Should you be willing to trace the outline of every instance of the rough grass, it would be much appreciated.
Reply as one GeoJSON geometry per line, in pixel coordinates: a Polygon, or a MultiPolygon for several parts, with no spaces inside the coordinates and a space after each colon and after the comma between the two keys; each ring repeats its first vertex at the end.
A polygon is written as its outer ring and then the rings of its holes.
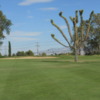
{"type": "Polygon", "coordinates": [[[100,56],[94,56],[78,57],[80,58],[80,62],[78,63],[73,62],[73,57],[71,56],[60,56],[60,58],[50,59],[18,59],[20,60],[16,59],[7,60],[1,59],[0,62],[0,100],[100,100],[100,56]]]}

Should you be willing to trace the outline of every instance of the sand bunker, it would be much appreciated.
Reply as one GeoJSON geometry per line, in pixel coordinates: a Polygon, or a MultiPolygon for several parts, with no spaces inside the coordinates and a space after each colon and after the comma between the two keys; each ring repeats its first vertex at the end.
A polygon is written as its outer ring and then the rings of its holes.
{"type": "Polygon", "coordinates": [[[58,58],[56,57],[10,57],[8,58],[0,58],[3,59],[47,59],[54,58],[58,58]]]}

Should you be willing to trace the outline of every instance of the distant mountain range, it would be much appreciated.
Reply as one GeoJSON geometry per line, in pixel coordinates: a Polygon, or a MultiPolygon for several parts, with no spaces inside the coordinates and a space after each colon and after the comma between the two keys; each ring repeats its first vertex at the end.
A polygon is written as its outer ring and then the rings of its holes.
{"type": "Polygon", "coordinates": [[[47,55],[51,55],[60,54],[71,53],[71,51],[69,47],[65,48],[51,48],[47,50],[41,51],[40,50],[39,54],[46,53],[47,55]]]}

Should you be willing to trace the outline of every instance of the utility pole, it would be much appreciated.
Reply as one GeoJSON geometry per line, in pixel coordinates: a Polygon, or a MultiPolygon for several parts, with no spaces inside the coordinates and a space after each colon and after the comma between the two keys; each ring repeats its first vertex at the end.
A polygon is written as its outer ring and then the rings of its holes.
{"type": "Polygon", "coordinates": [[[36,42],[37,53],[37,57],[39,54],[39,44],[40,43],[36,42]]]}

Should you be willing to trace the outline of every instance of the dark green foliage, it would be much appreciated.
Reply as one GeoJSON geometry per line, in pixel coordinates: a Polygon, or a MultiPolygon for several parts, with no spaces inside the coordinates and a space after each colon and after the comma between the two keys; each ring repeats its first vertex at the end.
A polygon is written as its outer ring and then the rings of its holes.
{"type": "Polygon", "coordinates": [[[8,56],[11,57],[11,44],[9,40],[8,45],[8,56]]]}
{"type": "Polygon", "coordinates": [[[89,40],[87,42],[87,46],[85,46],[87,50],[88,49],[87,55],[88,54],[100,54],[100,13],[98,14],[94,14],[91,20],[91,26],[90,31],[89,40]]]}
{"type": "Polygon", "coordinates": [[[25,52],[23,51],[18,51],[16,54],[16,56],[26,56],[25,52]]]}
{"type": "Polygon", "coordinates": [[[92,11],[90,15],[89,21],[91,21],[92,18],[94,14],[94,11],[92,11]]]}
{"type": "Polygon", "coordinates": [[[2,54],[0,52],[0,57],[2,57],[2,54]]]}
{"type": "Polygon", "coordinates": [[[6,34],[9,34],[10,32],[10,27],[12,24],[10,20],[6,18],[6,16],[2,13],[4,12],[0,11],[0,41],[1,43],[0,44],[2,44],[2,41],[1,40],[5,38],[4,32],[6,32],[6,34]]]}
{"type": "Polygon", "coordinates": [[[51,23],[53,23],[53,20],[51,20],[51,23]]]}
{"type": "Polygon", "coordinates": [[[42,56],[46,56],[46,53],[44,52],[40,55],[42,56]]]}
{"type": "Polygon", "coordinates": [[[75,12],[76,16],[76,23],[78,23],[78,11],[75,12]]]}
{"type": "Polygon", "coordinates": [[[0,47],[3,43],[2,40],[1,42],[0,40],[0,47]]]}
{"type": "Polygon", "coordinates": [[[15,54],[14,52],[12,55],[13,57],[17,55],[15,54]]]}
{"type": "Polygon", "coordinates": [[[34,56],[34,53],[30,50],[29,50],[25,52],[23,51],[18,51],[16,54],[16,56],[34,56]]]}
{"type": "Polygon", "coordinates": [[[3,33],[5,30],[8,35],[10,32],[10,27],[12,24],[10,20],[6,18],[6,16],[2,13],[4,12],[0,11],[0,34],[4,35],[3,34],[3,33]]]}
{"type": "Polygon", "coordinates": [[[34,56],[34,53],[30,50],[28,51],[27,51],[24,53],[28,56],[34,56]]]}
{"type": "Polygon", "coordinates": [[[62,15],[63,12],[60,12],[59,15],[59,16],[63,16],[62,15]]]}
{"type": "Polygon", "coordinates": [[[79,10],[80,16],[83,14],[84,10],[79,10]]]}

